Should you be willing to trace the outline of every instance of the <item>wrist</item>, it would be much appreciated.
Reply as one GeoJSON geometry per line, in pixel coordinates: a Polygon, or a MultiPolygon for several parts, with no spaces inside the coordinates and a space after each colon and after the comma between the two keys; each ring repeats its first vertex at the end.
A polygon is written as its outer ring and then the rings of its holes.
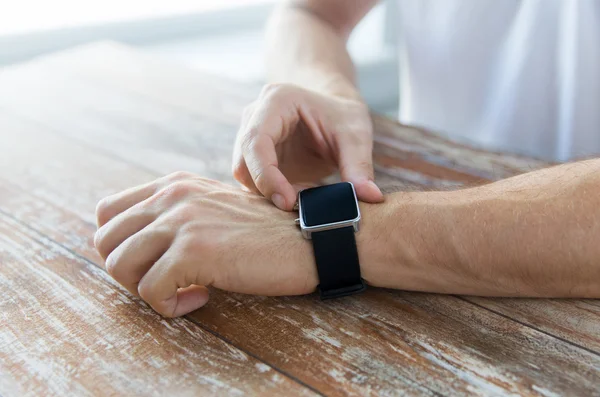
{"type": "Polygon", "coordinates": [[[410,192],[387,195],[383,204],[371,204],[361,203],[361,230],[357,235],[357,241],[363,278],[370,285],[378,287],[411,290],[442,292],[448,288],[447,282],[451,280],[444,274],[449,272],[447,260],[453,257],[448,232],[451,231],[445,218],[444,203],[449,202],[445,196],[449,192],[410,192]]]}
{"type": "Polygon", "coordinates": [[[364,101],[355,84],[342,74],[336,73],[331,74],[323,73],[317,81],[321,81],[319,85],[315,87],[315,90],[325,95],[333,96],[342,99],[350,100],[362,103],[364,104],[364,101]]]}
{"type": "Polygon", "coordinates": [[[362,277],[368,285],[379,287],[385,284],[386,275],[389,271],[388,269],[395,260],[390,257],[391,245],[389,237],[389,225],[386,219],[386,212],[388,212],[390,207],[390,202],[386,200],[384,203],[379,204],[359,203],[361,214],[360,229],[356,236],[356,240],[362,277]]]}
{"type": "Polygon", "coordinates": [[[327,70],[323,70],[318,67],[312,67],[297,72],[296,76],[291,83],[326,96],[359,102],[366,105],[363,99],[353,81],[347,76],[342,73],[327,70]]]}

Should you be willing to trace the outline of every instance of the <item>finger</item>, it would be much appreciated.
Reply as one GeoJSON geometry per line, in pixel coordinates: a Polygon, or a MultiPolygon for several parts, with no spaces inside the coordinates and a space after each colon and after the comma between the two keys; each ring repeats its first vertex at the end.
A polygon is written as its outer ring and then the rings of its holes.
{"type": "Polygon", "coordinates": [[[116,194],[106,197],[99,202],[96,208],[97,226],[101,227],[116,216],[126,210],[138,203],[148,198],[154,194],[156,190],[156,181],[154,181],[143,185],[134,187],[133,187],[116,194]]]}
{"type": "Polygon", "coordinates": [[[162,303],[160,307],[156,307],[149,303],[152,308],[160,314],[166,317],[179,317],[199,309],[207,303],[209,299],[209,291],[205,286],[195,285],[191,285],[188,287],[178,289],[174,296],[167,301],[162,303]]]}
{"type": "Polygon", "coordinates": [[[242,151],[242,143],[247,126],[253,113],[254,113],[255,103],[252,103],[246,107],[243,112],[240,128],[236,136],[232,159],[232,172],[235,179],[248,191],[252,191],[259,193],[249,172],[244,159],[242,151]]]}
{"type": "Polygon", "coordinates": [[[205,286],[195,285],[191,285],[191,286],[179,289],[176,297],[177,303],[172,317],[178,317],[187,314],[204,306],[209,301],[209,290],[205,286]]]}
{"type": "Polygon", "coordinates": [[[101,200],[96,207],[97,223],[98,227],[101,227],[117,215],[150,197],[160,189],[174,182],[192,179],[198,179],[197,175],[189,172],[179,171],[167,175],[145,184],[127,189],[119,193],[107,197],[101,200]]]}
{"type": "Polygon", "coordinates": [[[155,220],[157,216],[155,212],[148,209],[148,206],[142,202],[136,204],[132,207],[120,213],[97,230],[94,237],[94,244],[101,257],[105,259],[122,243],[127,239],[147,226],[155,220]]]}
{"type": "Polygon", "coordinates": [[[180,252],[185,251],[176,246],[171,246],[167,252],[155,263],[139,282],[138,292],[142,299],[148,303],[155,311],[167,317],[176,317],[186,314],[203,306],[208,300],[208,294],[201,288],[188,289],[191,285],[200,286],[212,285],[212,279],[204,271],[205,267],[198,263],[196,258],[192,259],[181,256],[180,252]],[[182,269],[189,269],[194,268],[194,276],[192,280],[188,278],[182,269]],[[184,288],[183,292],[179,293],[180,288],[184,288]]]}
{"type": "Polygon", "coordinates": [[[295,201],[295,192],[291,184],[279,169],[275,145],[281,137],[283,126],[282,116],[272,108],[258,109],[253,115],[248,125],[248,130],[243,133],[242,154],[248,170],[257,189],[266,197],[271,199],[275,205],[281,209],[291,211],[295,201]]]}
{"type": "Polygon", "coordinates": [[[339,166],[342,180],[353,183],[359,200],[375,203],[383,201],[383,195],[381,191],[374,182],[374,173],[372,161],[372,140],[352,139],[346,137],[340,143],[339,166]]]}
{"type": "Polygon", "coordinates": [[[138,284],[143,277],[159,258],[163,256],[171,244],[174,238],[174,229],[159,225],[157,226],[155,222],[128,238],[111,253],[106,260],[106,270],[113,278],[127,289],[134,295],[138,295],[138,284]]]}
{"type": "Polygon", "coordinates": [[[233,175],[236,180],[240,183],[243,190],[260,194],[260,193],[255,184],[243,158],[241,158],[239,163],[233,169],[233,175]]]}

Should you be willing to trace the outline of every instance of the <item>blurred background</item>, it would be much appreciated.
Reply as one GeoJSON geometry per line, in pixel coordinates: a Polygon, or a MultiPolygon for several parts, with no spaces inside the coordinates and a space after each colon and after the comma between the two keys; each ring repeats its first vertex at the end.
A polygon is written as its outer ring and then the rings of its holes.
{"type": "MultiPolygon", "coordinates": [[[[263,62],[263,30],[269,14],[277,4],[277,0],[108,0],[92,2],[76,0],[21,0],[13,2],[2,1],[0,7],[0,67],[24,61],[40,55],[99,40],[112,40],[124,43],[193,68],[250,84],[262,85],[265,79],[265,70],[263,62]]],[[[398,108],[398,72],[394,26],[395,1],[387,0],[380,3],[359,25],[350,39],[349,48],[357,67],[360,88],[369,105],[378,112],[394,116],[398,108]]]]}

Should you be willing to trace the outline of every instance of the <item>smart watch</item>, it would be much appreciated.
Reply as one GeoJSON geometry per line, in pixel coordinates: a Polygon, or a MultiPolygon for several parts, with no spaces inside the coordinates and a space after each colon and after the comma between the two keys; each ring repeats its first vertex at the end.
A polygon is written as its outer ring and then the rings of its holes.
{"type": "Polygon", "coordinates": [[[365,290],[366,286],[361,277],[358,252],[354,233],[359,231],[360,211],[354,187],[350,182],[343,182],[330,185],[311,188],[300,191],[298,199],[299,218],[295,221],[300,226],[303,237],[312,240],[319,279],[318,289],[322,300],[355,294],[365,290]]]}

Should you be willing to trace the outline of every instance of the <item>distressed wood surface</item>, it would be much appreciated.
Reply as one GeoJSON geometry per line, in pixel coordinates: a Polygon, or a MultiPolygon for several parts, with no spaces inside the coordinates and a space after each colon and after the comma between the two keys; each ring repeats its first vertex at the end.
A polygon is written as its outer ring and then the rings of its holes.
{"type": "MultiPolygon", "coordinates": [[[[256,87],[245,87],[178,67],[115,44],[100,44],[58,54],[0,72],[0,395],[125,394],[202,394],[451,395],[600,395],[600,303],[592,300],[534,300],[474,298],[372,289],[362,296],[324,303],[314,296],[270,298],[231,294],[212,289],[208,306],[182,319],[164,320],[108,278],[90,242],[94,231],[94,205],[101,197],[176,170],[187,170],[232,183],[230,168],[231,148],[241,109],[257,92],[256,87]]],[[[375,157],[378,182],[385,191],[450,188],[487,182],[547,165],[532,159],[482,151],[451,143],[432,134],[376,116],[375,157]]]]}
{"type": "Polygon", "coordinates": [[[193,395],[221,392],[232,395],[271,393],[276,394],[314,395],[261,360],[254,358],[194,324],[183,319],[166,322],[145,306],[131,304],[131,299],[102,270],[7,214],[0,213],[0,284],[3,294],[0,304],[0,318],[3,324],[0,330],[0,360],[2,372],[0,386],[4,395],[100,395],[131,394],[160,396],[171,393],[193,395]]]}

